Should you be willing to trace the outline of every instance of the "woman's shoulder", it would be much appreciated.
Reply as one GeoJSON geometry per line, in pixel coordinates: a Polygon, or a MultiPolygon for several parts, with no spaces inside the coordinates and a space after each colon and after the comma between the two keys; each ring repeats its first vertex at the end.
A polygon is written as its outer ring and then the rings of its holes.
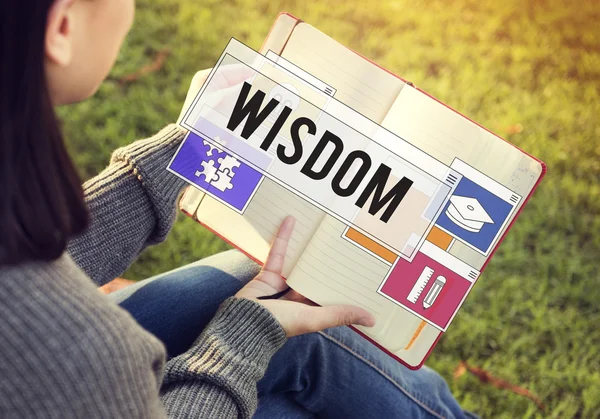
{"type": "Polygon", "coordinates": [[[78,401],[94,404],[93,398],[104,397],[113,392],[138,390],[144,393],[156,392],[161,379],[165,353],[162,343],[139,326],[131,316],[99,292],[95,286],[66,254],[54,262],[35,263],[0,269],[0,389],[8,389],[19,398],[9,402],[19,404],[19,411],[33,401],[55,404],[66,398],[74,403],[78,401]],[[90,388],[95,392],[89,395],[90,388]]]}
{"type": "Polygon", "coordinates": [[[125,357],[139,353],[149,354],[153,360],[164,357],[164,347],[160,341],[141,327],[128,313],[100,292],[92,281],[78,267],[68,255],[64,255],[52,262],[38,262],[0,268],[0,355],[0,360],[12,353],[30,354],[35,357],[37,352],[48,360],[79,352],[89,358],[101,352],[104,357],[125,357]]]}

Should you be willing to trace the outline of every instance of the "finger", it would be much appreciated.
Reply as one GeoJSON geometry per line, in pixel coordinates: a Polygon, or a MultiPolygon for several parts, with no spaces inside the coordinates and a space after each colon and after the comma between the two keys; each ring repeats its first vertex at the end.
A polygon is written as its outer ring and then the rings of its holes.
{"type": "Polygon", "coordinates": [[[197,72],[193,77],[191,82],[179,117],[177,122],[180,123],[187,112],[192,103],[196,97],[207,78],[211,70],[212,69],[206,69],[197,72]]]}
{"type": "Polygon", "coordinates": [[[202,70],[195,73],[190,86],[190,92],[195,92],[197,93],[205,82],[213,68],[209,68],[209,69],[202,70]]]}
{"type": "Polygon", "coordinates": [[[225,89],[229,87],[236,86],[244,81],[249,79],[255,75],[256,71],[247,65],[239,64],[231,64],[227,65],[221,65],[216,68],[216,70],[210,80],[211,89],[214,90],[225,89]]]}
{"type": "MultiPolygon", "coordinates": [[[[241,82],[250,78],[255,74],[255,70],[245,65],[239,64],[219,66],[212,75],[209,80],[203,95],[208,104],[215,108],[225,106],[224,111],[229,110],[239,95],[240,87],[241,82]]],[[[178,122],[180,122],[190,106],[202,88],[213,69],[206,69],[196,73],[193,78],[178,122]]]]}
{"type": "Polygon", "coordinates": [[[285,257],[289,241],[294,229],[295,224],[295,220],[292,216],[288,216],[283,221],[279,228],[271,247],[270,251],[263,268],[264,271],[272,272],[280,275],[284,265],[285,257]]]}
{"type": "Polygon", "coordinates": [[[310,314],[307,318],[306,333],[320,331],[328,328],[349,325],[359,325],[369,327],[375,326],[375,318],[367,311],[359,307],[348,305],[336,305],[338,306],[318,307],[309,307],[310,314]]]}
{"type": "Polygon", "coordinates": [[[252,77],[256,74],[256,70],[249,66],[245,64],[231,64],[219,66],[219,69],[223,77],[226,81],[228,86],[233,86],[238,84],[252,77]]]}

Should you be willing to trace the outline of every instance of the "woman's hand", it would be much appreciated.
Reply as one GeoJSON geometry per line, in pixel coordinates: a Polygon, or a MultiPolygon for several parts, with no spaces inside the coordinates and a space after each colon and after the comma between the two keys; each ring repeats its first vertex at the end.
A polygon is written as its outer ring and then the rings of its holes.
{"type": "MultiPolygon", "coordinates": [[[[205,93],[216,97],[212,99],[218,101],[239,90],[241,84],[255,75],[256,71],[244,64],[220,65],[217,71],[213,76],[210,82],[211,90],[205,93]]],[[[190,85],[182,110],[176,123],[180,124],[186,112],[191,105],[213,68],[198,71],[194,76],[190,85]]]]}
{"type": "Polygon", "coordinates": [[[308,300],[292,290],[280,299],[257,299],[284,291],[288,288],[281,274],[283,267],[288,243],[294,228],[295,221],[293,217],[288,216],[281,225],[273,243],[265,264],[258,275],[236,294],[236,297],[251,299],[266,307],[281,324],[288,337],[317,331],[332,327],[354,324],[371,327],[376,323],[374,317],[364,309],[348,305],[321,307],[315,306],[308,300]]]}
{"type": "Polygon", "coordinates": [[[178,119],[176,123],[180,124],[185,114],[200,90],[202,86],[206,80],[212,68],[199,71],[193,77],[188,90],[185,101],[178,119]]]}

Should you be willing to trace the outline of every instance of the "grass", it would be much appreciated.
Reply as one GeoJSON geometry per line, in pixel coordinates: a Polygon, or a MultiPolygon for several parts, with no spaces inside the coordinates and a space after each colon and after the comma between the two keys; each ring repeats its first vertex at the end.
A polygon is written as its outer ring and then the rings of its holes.
{"type": "MultiPolygon", "coordinates": [[[[348,46],[397,73],[527,151],[546,161],[550,172],[494,258],[451,327],[430,358],[429,365],[444,374],[461,405],[486,417],[530,417],[583,418],[600,417],[600,282],[599,278],[600,232],[600,12],[596,2],[522,1],[362,1],[294,2],[290,1],[138,0],[136,22],[111,76],[93,99],[61,110],[70,148],[83,177],[90,178],[105,166],[113,149],[153,133],[177,117],[193,72],[212,66],[231,35],[258,49],[278,11],[292,12],[348,46]],[[530,400],[482,384],[468,375],[452,380],[453,368],[463,359],[511,382],[518,383],[540,396],[547,406],[547,413],[541,413],[530,400]],[[166,47],[172,51],[163,69],[124,87],[116,79],[151,62],[156,53],[166,47]]],[[[180,266],[228,247],[197,224],[181,216],[167,242],[146,251],[124,276],[139,279],[180,266]]]]}

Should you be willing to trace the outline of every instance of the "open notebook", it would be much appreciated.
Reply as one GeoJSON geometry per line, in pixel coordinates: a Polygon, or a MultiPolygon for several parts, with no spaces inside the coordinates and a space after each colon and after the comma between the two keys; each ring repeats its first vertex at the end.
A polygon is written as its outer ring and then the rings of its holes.
{"type": "Polygon", "coordinates": [[[377,324],[372,328],[355,328],[358,332],[411,368],[419,368],[456,313],[441,302],[454,300],[454,307],[460,305],[478,278],[484,266],[545,172],[544,164],[474,123],[415,87],[350,50],[308,24],[288,14],[280,14],[261,48],[261,54],[270,54],[282,64],[296,66],[312,76],[323,86],[323,91],[363,116],[348,122],[367,135],[371,126],[378,124],[432,158],[432,163],[443,165],[448,171],[443,174],[449,193],[444,194],[444,205],[430,225],[417,218],[411,222],[413,226],[423,222],[423,238],[414,240],[405,225],[389,225],[379,234],[407,235],[407,246],[414,251],[409,258],[327,213],[312,203],[268,178],[263,178],[242,214],[199,189],[189,186],[180,202],[181,209],[215,233],[259,262],[264,261],[277,228],[287,215],[293,215],[297,221],[288,251],[284,274],[290,287],[321,305],[350,304],[362,306],[376,316],[377,324]]]}

